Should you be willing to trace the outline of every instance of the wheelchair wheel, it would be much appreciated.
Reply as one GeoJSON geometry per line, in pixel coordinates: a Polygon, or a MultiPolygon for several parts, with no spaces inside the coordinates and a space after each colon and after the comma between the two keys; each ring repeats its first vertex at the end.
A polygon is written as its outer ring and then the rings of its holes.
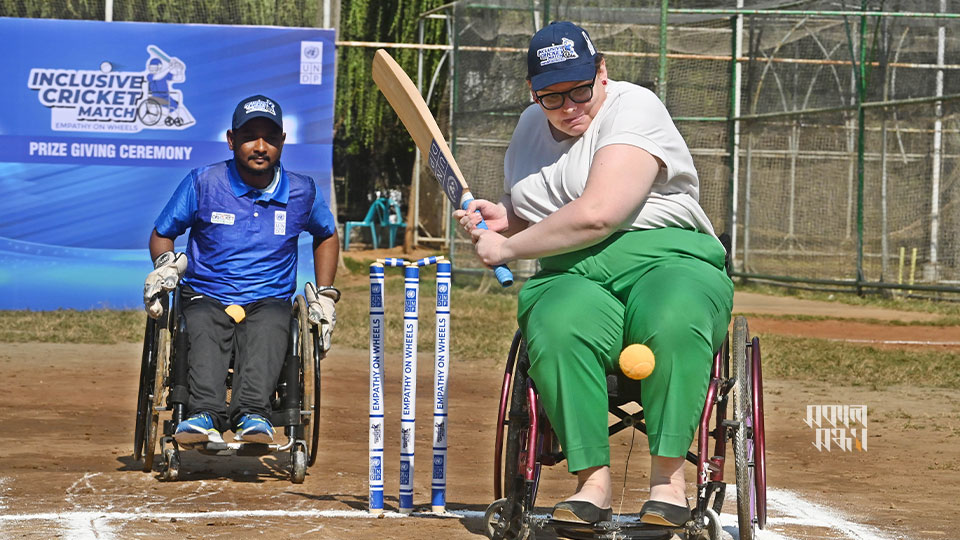
{"type": "Polygon", "coordinates": [[[159,122],[163,115],[163,106],[152,98],[148,98],[140,103],[137,108],[137,116],[145,126],[153,126],[159,122]]]}
{"type": "Polygon", "coordinates": [[[498,419],[495,454],[494,489],[496,499],[485,512],[485,532],[491,540],[518,540],[529,538],[531,533],[523,521],[524,513],[533,509],[539,477],[539,461],[535,462],[532,481],[527,481],[525,472],[530,452],[535,452],[539,442],[539,434],[531,449],[529,442],[531,414],[529,396],[531,385],[527,373],[529,362],[526,355],[526,349],[519,332],[517,332],[508,358],[502,391],[498,419]]]}
{"type": "Polygon", "coordinates": [[[758,341],[755,337],[751,343],[746,319],[738,315],[734,321],[731,350],[732,360],[732,373],[735,378],[734,393],[734,420],[740,423],[734,434],[734,450],[739,536],[741,540],[754,540],[757,526],[762,528],[765,523],[765,488],[763,446],[762,404],[757,400],[760,388],[757,369],[759,364],[758,341]]]}
{"type": "Polygon", "coordinates": [[[294,310],[300,330],[299,354],[301,359],[302,368],[301,373],[302,418],[304,439],[306,443],[305,453],[307,466],[312,466],[316,461],[318,453],[319,432],[320,394],[320,371],[318,350],[318,329],[309,322],[306,299],[301,295],[297,295],[295,299],[294,310]]]}
{"type": "Polygon", "coordinates": [[[763,397],[762,372],[761,366],[762,362],[759,340],[757,337],[753,337],[751,343],[751,360],[753,388],[753,404],[755,459],[755,475],[757,526],[761,529],[765,528],[767,512],[766,481],[765,436],[763,397]]]}
{"type": "Polygon", "coordinates": [[[169,378],[170,333],[167,328],[161,328],[158,334],[155,368],[152,391],[148,405],[144,454],[143,472],[150,472],[153,466],[154,456],[157,446],[159,430],[159,409],[163,407],[167,392],[167,382],[169,378]]]}
{"type": "Polygon", "coordinates": [[[138,461],[143,457],[145,448],[147,427],[151,400],[150,391],[154,385],[157,332],[158,326],[156,319],[148,318],[146,323],[141,363],[139,383],[137,398],[137,407],[134,440],[134,459],[138,461]]]}

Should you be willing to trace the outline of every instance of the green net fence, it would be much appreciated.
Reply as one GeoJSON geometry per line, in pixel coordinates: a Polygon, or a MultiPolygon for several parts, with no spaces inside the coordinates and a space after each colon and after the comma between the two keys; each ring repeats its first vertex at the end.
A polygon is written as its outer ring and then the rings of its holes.
{"type": "MultiPolygon", "coordinates": [[[[701,180],[701,203],[718,231],[733,234],[733,268],[742,275],[827,285],[889,285],[909,279],[911,257],[916,249],[915,282],[922,287],[956,290],[960,284],[957,195],[958,105],[960,59],[960,9],[937,0],[849,3],[820,1],[796,2],[744,1],[741,12],[718,9],[716,1],[668,2],[667,25],[661,26],[662,1],[590,2],[489,0],[457,2],[453,9],[454,46],[452,139],[458,161],[478,197],[498,199],[502,192],[502,159],[520,111],[531,102],[525,83],[525,48],[534,30],[551,20],[571,20],[584,27],[607,58],[611,78],[645,85],[661,95],[692,152],[701,180]]],[[[460,268],[479,265],[466,238],[457,235],[451,251],[460,268]]],[[[520,273],[533,270],[533,265],[521,264],[520,273]]]]}

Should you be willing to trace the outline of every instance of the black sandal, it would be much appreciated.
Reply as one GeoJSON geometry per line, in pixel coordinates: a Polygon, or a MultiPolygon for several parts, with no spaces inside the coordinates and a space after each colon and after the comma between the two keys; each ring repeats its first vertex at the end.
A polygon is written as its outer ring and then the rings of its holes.
{"type": "Polygon", "coordinates": [[[687,523],[691,518],[691,510],[686,506],[681,506],[659,501],[646,501],[642,507],[640,515],[640,519],[641,523],[674,527],[680,527],[687,523]]]}
{"type": "Polygon", "coordinates": [[[602,509],[591,503],[586,501],[563,501],[554,506],[552,513],[552,519],[566,522],[592,524],[602,521],[609,521],[612,517],[612,508],[602,509]]]}

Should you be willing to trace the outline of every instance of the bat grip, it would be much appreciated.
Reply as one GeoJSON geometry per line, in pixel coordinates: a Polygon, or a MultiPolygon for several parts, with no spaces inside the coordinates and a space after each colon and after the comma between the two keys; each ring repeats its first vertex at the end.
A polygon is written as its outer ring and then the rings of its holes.
{"type": "MultiPolygon", "coordinates": [[[[494,267],[495,276],[502,287],[508,287],[512,285],[514,280],[513,275],[506,265],[499,265],[494,267]]],[[[461,209],[466,210],[473,198],[469,193],[465,193],[461,203],[461,209]]],[[[481,216],[480,221],[477,226],[479,228],[489,230],[487,225],[481,216]]],[[[479,210],[475,210],[479,214],[479,210]]]]}

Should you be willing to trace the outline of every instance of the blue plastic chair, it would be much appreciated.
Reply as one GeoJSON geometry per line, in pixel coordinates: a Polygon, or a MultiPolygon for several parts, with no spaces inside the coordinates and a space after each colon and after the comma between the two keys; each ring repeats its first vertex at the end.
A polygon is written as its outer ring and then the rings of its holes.
{"type": "Polygon", "coordinates": [[[379,247],[377,228],[387,229],[388,233],[387,237],[390,249],[395,246],[397,229],[408,226],[403,220],[399,204],[394,200],[381,197],[373,201],[363,221],[349,221],[345,223],[344,240],[344,251],[349,250],[351,231],[352,227],[370,227],[372,245],[375,250],[379,247]]]}
{"type": "Polygon", "coordinates": [[[399,203],[392,199],[383,199],[387,208],[384,221],[381,225],[388,229],[389,247],[395,247],[396,233],[398,229],[408,227],[404,220],[399,203]]]}

